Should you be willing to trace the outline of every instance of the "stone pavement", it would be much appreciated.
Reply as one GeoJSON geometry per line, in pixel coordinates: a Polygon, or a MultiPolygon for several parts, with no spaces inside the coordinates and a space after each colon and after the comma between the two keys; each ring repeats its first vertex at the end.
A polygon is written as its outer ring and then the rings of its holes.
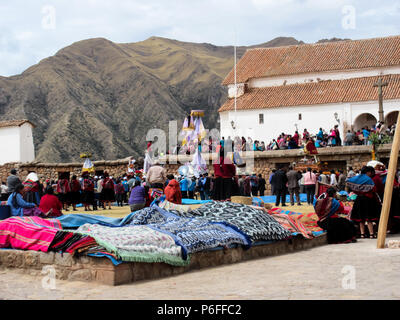
{"type": "MultiPolygon", "coordinates": [[[[195,299],[243,299],[375,299],[400,299],[400,249],[376,249],[376,240],[360,239],[357,243],[342,245],[327,245],[299,252],[266,258],[235,264],[201,270],[159,280],[145,281],[114,287],[107,286],[94,283],[72,282],[57,280],[55,289],[42,289],[42,277],[35,277],[17,270],[0,270],[0,299],[162,299],[195,299]]],[[[391,235],[387,240],[400,240],[400,235],[391,235]]]]}

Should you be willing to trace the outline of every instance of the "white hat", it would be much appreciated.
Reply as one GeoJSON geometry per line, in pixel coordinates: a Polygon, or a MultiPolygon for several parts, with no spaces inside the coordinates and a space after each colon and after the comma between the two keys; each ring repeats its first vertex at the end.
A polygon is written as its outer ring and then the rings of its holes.
{"type": "Polygon", "coordinates": [[[32,181],[37,182],[39,180],[37,174],[34,172],[30,172],[32,173],[29,173],[25,181],[31,180],[32,181]]]}

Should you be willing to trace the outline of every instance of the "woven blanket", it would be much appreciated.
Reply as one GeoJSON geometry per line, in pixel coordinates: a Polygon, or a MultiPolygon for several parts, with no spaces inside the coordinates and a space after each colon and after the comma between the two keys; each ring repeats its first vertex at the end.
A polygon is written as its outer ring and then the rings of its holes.
{"type": "Polygon", "coordinates": [[[309,239],[313,238],[313,236],[312,231],[307,229],[298,219],[295,219],[288,215],[284,214],[274,214],[273,216],[275,220],[277,220],[282,226],[288,230],[294,235],[301,234],[304,238],[309,239]]]}
{"type": "Polygon", "coordinates": [[[262,240],[280,240],[285,239],[291,236],[290,232],[283,227],[270,215],[262,210],[259,210],[246,205],[230,202],[229,201],[225,202],[212,201],[196,209],[187,212],[173,211],[171,212],[177,215],[187,217],[202,217],[212,222],[224,222],[235,227],[250,237],[251,241],[262,240]]]}
{"type": "Polygon", "coordinates": [[[96,215],[84,214],[70,214],[61,216],[57,218],[63,229],[76,229],[85,224],[96,224],[111,227],[120,227],[128,224],[132,217],[133,217],[133,213],[130,214],[123,218],[114,218],[96,215]]]}
{"type": "Polygon", "coordinates": [[[293,219],[297,220],[302,223],[302,224],[308,231],[312,231],[314,235],[323,231],[323,229],[319,227],[317,223],[319,219],[316,213],[303,214],[277,208],[273,208],[273,209],[267,211],[272,215],[279,214],[284,214],[288,215],[293,219]]]}
{"type": "Polygon", "coordinates": [[[54,221],[54,219],[45,220],[38,217],[14,217],[1,221],[0,222],[0,248],[9,248],[25,250],[30,250],[46,252],[49,250],[50,245],[58,231],[61,227],[58,221],[54,221]]]}
{"type": "Polygon", "coordinates": [[[81,234],[88,235],[94,238],[98,244],[106,249],[106,251],[113,253],[120,259],[124,261],[145,262],[150,263],[162,262],[177,266],[184,266],[190,263],[189,259],[185,260],[182,257],[182,251],[181,246],[177,245],[171,236],[144,225],[136,225],[125,227],[114,228],[92,224],[85,224],[76,231],[81,234]]]}
{"type": "Polygon", "coordinates": [[[153,229],[167,234],[172,236],[177,244],[182,246],[183,256],[185,259],[188,254],[218,247],[229,246],[233,244],[238,244],[250,248],[251,242],[248,236],[233,226],[223,222],[215,223],[202,218],[190,218],[180,217],[158,207],[154,206],[148,210],[143,210],[137,211],[131,222],[131,225],[139,225],[144,224],[153,229]]]}

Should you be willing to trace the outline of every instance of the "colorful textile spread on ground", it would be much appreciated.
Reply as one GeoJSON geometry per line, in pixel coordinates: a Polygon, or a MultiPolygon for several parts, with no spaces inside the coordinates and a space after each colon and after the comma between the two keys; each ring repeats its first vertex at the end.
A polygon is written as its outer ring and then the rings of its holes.
{"type": "Polygon", "coordinates": [[[293,219],[290,215],[284,214],[274,214],[273,216],[275,220],[276,220],[284,227],[292,233],[292,235],[296,235],[301,234],[304,238],[309,239],[314,238],[312,231],[307,229],[299,220],[295,219],[293,219]]]}
{"type": "Polygon", "coordinates": [[[261,240],[281,240],[290,237],[290,232],[280,225],[274,218],[264,211],[253,208],[249,206],[237,203],[212,201],[196,209],[187,212],[173,211],[171,212],[184,217],[202,217],[212,222],[225,222],[236,227],[238,229],[249,236],[252,241],[261,240]]]}
{"type": "Polygon", "coordinates": [[[312,231],[313,235],[317,236],[323,233],[323,229],[319,227],[317,223],[318,219],[318,217],[316,213],[303,214],[281,209],[279,208],[274,208],[270,210],[267,211],[272,215],[279,214],[284,214],[288,215],[293,219],[297,220],[302,223],[302,224],[307,230],[312,231]]]}
{"type": "Polygon", "coordinates": [[[76,229],[85,224],[96,224],[111,227],[120,227],[126,225],[130,221],[134,214],[132,213],[123,218],[113,218],[96,215],[84,214],[72,214],[64,215],[60,217],[56,218],[61,225],[63,229],[76,229]]]}
{"type": "Polygon", "coordinates": [[[229,246],[233,244],[238,244],[250,248],[251,242],[247,235],[240,231],[236,228],[226,223],[219,222],[219,223],[210,222],[206,219],[200,218],[190,218],[180,217],[162,209],[154,205],[150,210],[138,210],[129,225],[142,225],[144,224],[153,229],[167,234],[172,236],[177,244],[182,245],[184,260],[186,255],[192,253],[219,247],[229,246]]]}
{"type": "Polygon", "coordinates": [[[190,263],[189,259],[185,260],[182,257],[182,250],[181,246],[177,245],[173,237],[144,225],[135,225],[124,227],[115,228],[103,226],[95,224],[85,224],[76,231],[81,234],[88,235],[94,238],[99,245],[105,248],[105,251],[114,253],[119,260],[126,261],[142,262],[153,263],[162,262],[177,266],[184,266],[190,263]]]}
{"type": "Polygon", "coordinates": [[[12,217],[0,222],[0,248],[9,248],[25,250],[30,250],[48,252],[51,244],[61,226],[58,221],[53,219],[47,220],[37,217],[12,217]]]}

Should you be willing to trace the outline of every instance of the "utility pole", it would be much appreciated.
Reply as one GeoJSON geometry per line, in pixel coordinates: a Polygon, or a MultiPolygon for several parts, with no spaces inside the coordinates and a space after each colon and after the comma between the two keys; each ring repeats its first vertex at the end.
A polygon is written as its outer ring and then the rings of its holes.
{"type": "Polygon", "coordinates": [[[383,92],[382,88],[386,86],[388,86],[388,82],[384,82],[383,83],[382,78],[379,78],[377,83],[374,84],[374,87],[378,87],[379,105],[379,122],[380,122],[384,123],[384,119],[383,102],[383,92]]]}

